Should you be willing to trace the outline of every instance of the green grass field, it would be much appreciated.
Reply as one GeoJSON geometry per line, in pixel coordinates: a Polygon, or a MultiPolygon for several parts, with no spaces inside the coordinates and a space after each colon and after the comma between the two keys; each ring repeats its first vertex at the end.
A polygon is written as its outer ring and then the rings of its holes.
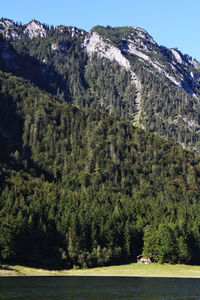
{"type": "Polygon", "coordinates": [[[77,270],[65,270],[53,271],[41,269],[31,268],[23,266],[6,266],[8,267],[0,271],[0,276],[133,276],[156,277],[195,277],[200,278],[200,266],[180,265],[160,264],[154,263],[149,265],[145,265],[133,263],[133,264],[105,267],[87,269],[77,270]]]}

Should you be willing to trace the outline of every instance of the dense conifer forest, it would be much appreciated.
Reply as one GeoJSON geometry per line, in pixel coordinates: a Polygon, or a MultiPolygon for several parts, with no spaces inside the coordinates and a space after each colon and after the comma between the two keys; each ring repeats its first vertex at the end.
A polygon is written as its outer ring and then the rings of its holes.
{"type": "MultiPolygon", "coordinates": [[[[113,115],[88,107],[83,108],[67,103],[59,94],[53,95],[39,89],[29,81],[5,72],[0,72],[0,227],[0,262],[23,264],[49,268],[88,267],[130,262],[135,261],[138,254],[144,253],[156,262],[185,263],[199,264],[200,238],[200,206],[199,202],[200,192],[200,160],[199,156],[185,150],[173,141],[162,138],[158,135],[134,126],[122,116],[113,115]]],[[[129,80],[124,72],[125,80],[129,80]]],[[[89,75],[88,80],[94,80],[89,75]]]]}

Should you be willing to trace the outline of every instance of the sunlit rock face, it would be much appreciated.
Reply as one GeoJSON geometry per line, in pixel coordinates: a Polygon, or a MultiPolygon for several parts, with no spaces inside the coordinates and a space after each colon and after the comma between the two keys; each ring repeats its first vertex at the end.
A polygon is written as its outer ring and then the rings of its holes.
{"type": "Polygon", "coordinates": [[[7,19],[1,19],[0,22],[0,33],[4,35],[6,39],[10,40],[14,40],[18,38],[19,37],[18,30],[17,26],[14,21],[7,19]]]}
{"type": "Polygon", "coordinates": [[[35,37],[40,36],[42,38],[46,37],[47,33],[47,31],[44,26],[45,25],[43,25],[37,21],[33,20],[26,26],[26,27],[24,31],[24,34],[30,38],[31,39],[35,37]]]}

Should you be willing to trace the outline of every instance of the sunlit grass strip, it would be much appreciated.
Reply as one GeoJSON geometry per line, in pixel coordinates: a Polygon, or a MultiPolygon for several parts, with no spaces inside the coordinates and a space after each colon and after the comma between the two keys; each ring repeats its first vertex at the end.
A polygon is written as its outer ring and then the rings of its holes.
{"type": "Polygon", "coordinates": [[[7,276],[11,275],[20,276],[129,276],[160,277],[191,277],[200,278],[200,266],[181,265],[159,264],[155,263],[155,264],[146,265],[138,264],[132,264],[116,266],[104,267],[87,269],[73,270],[50,270],[31,268],[23,266],[9,266],[9,270],[0,270],[0,276],[7,276]]]}

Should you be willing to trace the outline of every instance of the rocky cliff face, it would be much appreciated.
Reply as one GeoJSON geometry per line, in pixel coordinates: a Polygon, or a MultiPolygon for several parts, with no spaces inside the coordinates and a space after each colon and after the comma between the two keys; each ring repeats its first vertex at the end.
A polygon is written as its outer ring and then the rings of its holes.
{"type": "Polygon", "coordinates": [[[47,33],[47,31],[45,27],[45,26],[34,20],[32,20],[25,28],[23,31],[23,35],[24,34],[29,38],[31,39],[35,37],[40,36],[42,38],[46,37],[47,33]]]}
{"type": "Polygon", "coordinates": [[[22,37],[23,36],[25,36],[31,39],[35,37],[40,36],[41,38],[46,37],[47,33],[47,31],[46,26],[35,20],[33,20],[29,23],[26,25],[19,25],[15,23],[11,20],[7,19],[1,19],[0,22],[0,33],[1,33],[9,40],[15,40],[22,37]]]}
{"type": "Polygon", "coordinates": [[[86,36],[84,42],[83,47],[87,52],[89,56],[90,57],[91,57],[93,53],[97,53],[98,56],[101,57],[108,59],[108,60],[117,62],[120,66],[126,70],[131,73],[132,82],[135,86],[137,90],[137,97],[135,100],[136,107],[135,110],[140,111],[141,88],[141,84],[137,76],[133,71],[131,68],[131,65],[129,61],[122,53],[121,49],[111,44],[110,41],[104,41],[100,35],[97,32],[93,31],[86,36]]]}
{"type": "MultiPolygon", "coordinates": [[[[39,37],[44,38],[48,35],[49,27],[35,20],[33,20],[27,24],[25,25],[19,25],[14,22],[14,21],[7,19],[2,18],[0,21],[0,33],[4,36],[9,40],[15,40],[24,36],[25,36],[30,39],[32,39],[39,36],[39,37]]],[[[61,25],[62,26],[57,26],[56,25],[55,30],[61,33],[66,33],[66,32],[70,33],[72,37],[76,36],[76,37],[84,34],[85,32],[86,31],[71,26],[69,27],[61,25]]]]}
{"type": "Polygon", "coordinates": [[[180,87],[192,95],[196,97],[196,88],[200,89],[200,85],[199,81],[200,77],[200,64],[187,55],[183,55],[178,49],[168,49],[158,45],[148,33],[143,29],[135,27],[128,27],[128,35],[125,27],[122,34],[121,29],[109,28],[105,31],[99,26],[94,28],[85,39],[84,46],[89,55],[95,52],[100,56],[111,60],[115,60],[123,67],[130,70],[131,68],[131,64],[126,57],[126,53],[136,56],[140,61],[145,63],[148,67],[149,71],[157,75],[161,74],[171,81],[175,85],[180,87]],[[112,34],[110,33],[111,39],[108,38],[109,31],[115,32],[115,39],[112,38],[112,34]]]}

